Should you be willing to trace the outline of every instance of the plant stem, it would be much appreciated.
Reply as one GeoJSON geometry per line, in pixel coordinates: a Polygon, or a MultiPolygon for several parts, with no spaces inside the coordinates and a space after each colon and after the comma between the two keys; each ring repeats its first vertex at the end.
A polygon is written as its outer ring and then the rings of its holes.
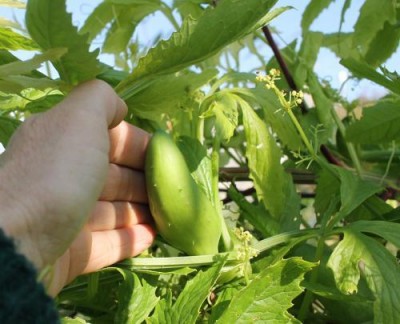
{"type": "Polygon", "coordinates": [[[220,219],[222,233],[221,235],[222,241],[225,251],[230,251],[232,248],[232,243],[229,231],[224,218],[222,214],[221,204],[219,196],[219,160],[220,140],[216,137],[213,142],[213,148],[211,161],[212,165],[212,184],[214,196],[214,205],[219,215],[220,219]]]}
{"type": "MultiPolygon", "coordinates": [[[[358,176],[361,177],[362,173],[362,169],[361,164],[353,144],[346,141],[346,146],[350,155],[350,157],[356,170],[358,176]]],[[[344,125],[338,116],[335,110],[333,109],[332,108],[331,113],[331,114],[334,119],[339,131],[343,137],[344,138],[345,138],[346,130],[344,125]]]]}
{"type": "MultiPolygon", "coordinates": [[[[300,322],[304,322],[309,312],[309,309],[313,299],[313,293],[311,290],[307,290],[304,297],[303,301],[298,314],[297,318],[300,322]]],[[[325,244],[325,240],[323,236],[321,236],[318,241],[314,262],[320,262],[322,258],[324,250],[325,244]]],[[[318,281],[319,266],[312,271],[310,278],[310,284],[314,284],[318,281]]]]}

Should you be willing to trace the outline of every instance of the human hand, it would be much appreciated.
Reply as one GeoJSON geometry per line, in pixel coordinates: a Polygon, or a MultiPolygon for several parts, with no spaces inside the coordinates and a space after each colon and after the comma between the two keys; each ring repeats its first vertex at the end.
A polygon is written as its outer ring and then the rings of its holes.
{"type": "Polygon", "coordinates": [[[67,283],[80,274],[94,271],[128,257],[136,255],[150,246],[154,238],[150,214],[146,206],[147,198],[143,171],[145,152],[149,137],[147,133],[122,121],[127,107],[108,85],[100,81],[90,81],[78,87],[63,101],[51,110],[28,119],[15,133],[6,151],[0,158],[0,227],[17,242],[18,248],[40,271],[49,265],[55,265],[48,292],[54,295],[67,283]]]}

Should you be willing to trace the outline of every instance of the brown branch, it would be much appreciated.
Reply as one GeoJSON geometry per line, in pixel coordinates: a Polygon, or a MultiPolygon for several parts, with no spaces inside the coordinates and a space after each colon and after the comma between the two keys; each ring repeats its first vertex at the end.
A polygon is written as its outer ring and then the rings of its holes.
{"type": "MultiPolygon", "coordinates": [[[[273,51],[274,55],[277,60],[281,70],[288,84],[292,91],[293,90],[297,91],[299,90],[294,80],[282,55],[280,50],[277,45],[267,25],[262,28],[263,33],[266,38],[268,43],[273,51]]],[[[301,110],[303,114],[307,113],[307,108],[303,102],[300,106],[301,110]]]]}
{"type": "MultiPolygon", "coordinates": [[[[273,38],[268,26],[263,26],[262,30],[266,39],[272,50],[276,58],[284,76],[288,84],[291,89],[297,91],[299,90],[295,82],[281,53],[281,52],[273,38]]],[[[331,163],[339,166],[343,166],[342,162],[334,157],[329,150],[325,145],[321,145],[321,152],[326,159],[331,163]]],[[[307,113],[308,109],[303,101],[300,107],[303,114],[307,113]]]]}

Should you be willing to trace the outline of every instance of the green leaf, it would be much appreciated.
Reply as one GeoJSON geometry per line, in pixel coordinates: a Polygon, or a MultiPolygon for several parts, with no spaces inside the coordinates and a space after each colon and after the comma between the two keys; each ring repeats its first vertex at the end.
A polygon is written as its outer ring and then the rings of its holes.
{"type": "Polygon", "coordinates": [[[343,59],[348,58],[359,58],[360,54],[358,49],[353,47],[353,33],[345,33],[339,32],[341,33],[324,34],[322,42],[322,46],[327,48],[336,54],[336,56],[343,59]]]}
{"type": "Polygon", "coordinates": [[[23,2],[18,0],[0,0],[0,6],[13,7],[13,8],[24,9],[26,6],[27,5],[23,2]]]}
{"type": "Polygon", "coordinates": [[[12,76],[3,77],[0,81],[0,91],[7,93],[19,93],[23,90],[28,88],[32,88],[36,89],[43,90],[51,88],[56,89],[60,87],[60,82],[56,81],[46,78],[34,78],[21,75],[10,75],[12,76]]]}
{"type": "Polygon", "coordinates": [[[11,50],[37,50],[38,48],[36,44],[30,39],[20,34],[15,32],[10,28],[8,28],[0,27],[0,49],[11,50]]]}
{"type": "Polygon", "coordinates": [[[311,270],[315,265],[299,258],[291,258],[286,260],[282,260],[266,268],[254,278],[248,286],[240,291],[233,297],[229,306],[217,322],[218,323],[299,323],[287,310],[293,306],[292,301],[304,290],[300,285],[305,273],[311,270]]]}
{"type": "Polygon", "coordinates": [[[238,97],[239,102],[242,110],[243,124],[245,130],[247,146],[246,149],[246,156],[248,160],[248,165],[250,172],[250,178],[253,180],[259,201],[263,203],[267,209],[275,219],[279,220],[288,204],[286,193],[287,193],[287,186],[292,185],[290,177],[285,171],[280,162],[282,154],[273,137],[266,126],[246,101],[238,97]]]}
{"type": "Polygon", "coordinates": [[[193,64],[198,63],[212,56],[231,43],[254,31],[254,27],[258,27],[257,23],[262,19],[264,23],[274,18],[280,11],[267,13],[276,2],[276,0],[247,0],[246,2],[233,0],[221,0],[216,8],[209,8],[197,21],[189,17],[184,22],[181,30],[173,34],[169,40],[159,42],[158,45],[150,50],[147,55],[140,60],[137,67],[132,75],[120,84],[117,89],[123,98],[129,96],[129,86],[131,82],[149,75],[173,73],[193,64]]]}
{"type": "Polygon", "coordinates": [[[392,25],[396,23],[396,6],[395,1],[385,0],[386,1],[378,0],[366,0],[360,10],[360,14],[354,28],[353,47],[360,47],[362,52],[365,52],[374,38],[384,27],[385,22],[389,21],[392,25]]]}
{"type": "Polygon", "coordinates": [[[298,61],[296,65],[294,76],[297,83],[300,88],[304,84],[307,79],[307,76],[310,74],[314,75],[312,71],[316,62],[321,45],[324,38],[324,34],[317,32],[307,32],[303,37],[303,41],[300,48],[297,59],[298,61]]]}
{"type": "Polygon", "coordinates": [[[61,319],[61,323],[64,324],[84,324],[89,323],[84,320],[85,319],[80,318],[76,318],[64,317],[61,319]]]}
{"type": "Polygon", "coordinates": [[[235,130],[238,125],[238,107],[237,96],[231,94],[230,91],[221,91],[216,93],[205,101],[208,102],[212,101],[207,109],[206,116],[213,115],[215,118],[215,125],[216,135],[220,140],[224,142],[228,142],[233,135],[235,130]]]}
{"type": "Polygon", "coordinates": [[[5,147],[6,147],[12,135],[21,123],[19,120],[18,120],[3,116],[0,116],[0,143],[5,147]]]}
{"type": "Polygon", "coordinates": [[[47,50],[55,48],[66,48],[69,52],[57,60],[52,61],[59,74],[61,79],[70,85],[74,85],[87,80],[92,79],[101,71],[97,59],[98,51],[90,52],[86,36],[79,35],[77,29],[72,23],[72,19],[70,14],[66,12],[66,5],[64,0],[54,0],[50,1],[44,0],[31,0],[27,3],[26,20],[27,28],[32,38],[43,50],[47,50]]]}
{"type": "Polygon", "coordinates": [[[42,63],[50,60],[56,60],[63,56],[68,50],[62,48],[60,49],[53,49],[49,50],[44,53],[35,55],[32,59],[21,61],[17,61],[2,65],[0,65],[0,78],[10,75],[15,75],[28,74],[33,71],[40,67],[42,63]]]}
{"type": "Polygon", "coordinates": [[[309,30],[309,28],[315,19],[319,16],[321,12],[325,9],[331,4],[332,0],[311,0],[305,10],[302,17],[301,26],[303,31],[303,35],[305,35],[309,30]]]}
{"type": "Polygon", "coordinates": [[[233,92],[241,97],[255,106],[261,105],[264,113],[264,120],[273,130],[278,136],[283,145],[287,146],[290,150],[295,151],[302,147],[302,142],[295,128],[288,115],[282,111],[282,107],[276,95],[271,91],[267,91],[264,86],[258,86],[252,89],[240,88],[231,89],[233,92]]]}
{"type": "Polygon", "coordinates": [[[400,320],[400,290],[400,267],[394,256],[376,240],[354,231],[353,229],[346,229],[344,232],[344,239],[337,246],[333,252],[329,260],[328,265],[333,271],[337,286],[344,294],[352,294],[357,291],[361,273],[363,274],[375,298],[374,305],[374,323],[398,323],[400,320]]]}
{"type": "Polygon", "coordinates": [[[230,186],[228,190],[228,195],[238,206],[244,219],[254,226],[254,228],[262,234],[264,238],[269,237],[275,235],[279,233],[279,225],[277,221],[270,215],[263,205],[259,205],[253,204],[246,200],[244,196],[239,193],[235,187],[230,186]]]}
{"type": "Polygon", "coordinates": [[[38,113],[43,112],[53,107],[60,102],[65,98],[65,96],[60,94],[49,94],[38,99],[31,101],[25,105],[25,110],[30,112],[33,113],[38,113]]]}
{"type": "Polygon", "coordinates": [[[345,0],[345,1],[342,8],[340,18],[339,32],[341,32],[343,24],[345,20],[345,16],[347,11],[350,7],[351,6],[352,0],[345,0]]]}
{"type": "Polygon", "coordinates": [[[323,125],[323,130],[325,131],[325,135],[321,137],[321,133],[317,138],[321,142],[316,144],[322,144],[331,133],[334,125],[334,121],[330,112],[334,109],[332,100],[326,96],[320,83],[316,75],[310,69],[309,71],[307,81],[309,88],[311,94],[314,101],[319,123],[323,125]]]}
{"type": "Polygon", "coordinates": [[[222,267],[224,265],[226,258],[224,257],[218,260],[213,266],[205,270],[200,270],[195,277],[188,281],[175,302],[172,306],[171,292],[167,294],[167,298],[162,299],[157,306],[155,311],[151,318],[147,321],[150,323],[158,324],[171,323],[176,323],[195,324],[198,317],[200,308],[209,294],[218,277],[222,267]]]}
{"type": "Polygon", "coordinates": [[[365,108],[363,111],[363,117],[359,120],[349,126],[346,131],[346,136],[349,141],[360,144],[386,144],[391,142],[391,141],[400,139],[400,101],[378,101],[378,103],[372,107],[365,108]]]}
{"type": "Polygon", "coordinates": [[[197,184],[203,191],[214,206],[214,194],[212,184],[212,171],[211,160],[207,153],[206,148],[196,139],[187,136],[183,136],[177,140],[177,144],[184,156],[187,164],[192,176],[197,184]]]}
{"type": "Polygon", "coordinates": [[[391,222],[383,221],[358,221],[351,224],[349,227],[355,231],[366,233],[374,234],[380,236],[386,240],[390,242],[400,249],[400,224],[391,222]]]}
{"type": "Polygon", "coordinates": [[[84,25],[80,31],[81,34],[89,33],[89,41],[92,41],[104,29],[111,25],[103,42],[103,52],[108,53],[114,53],[118,54],[125,51],[133,35],[137,26],[144,17],[160,9],[161,4],[159,0],[144,1],[138,0],[124,1],[126,2],[108,0],[103,2],[98,5],[86,20],[84,25]]]}
{"type": "Polygon", "coordinates": [[[181,292],[172,308],[173,318],[178,319],[172,323],[184,323],[186,324],[195,323],[198,316],[200,308],[210,293],[213,286],[216,282],[226,258],[221,258],[218,262],[207,270],[201,271],[192,279],[187,282],[182,292],[181,292]]]}
{"type": "Polygon", "coordinates": [[[378,84],[399,95],[400,95],[400,80],[393,80],[386,75],[382,75],[369,65],[361,61],[350,58],[347,59],[341,60],[341,64],[351,71],[356,77],[361,78],[365,78],[374,82],[378,84]]]}
{"type": "Polygon", "coordinates": [[[384,28],[377,33],[375,38],[373,38],[365,55],[365,60],[372,66],[377,67],[383,63],[395,53],[398,48],[400,37],[400,29],[398,24],[392,24],[385,21],[384,28]]]}
{"type": "Polygon", "coordinates": [[[361,179],[355,175],[351,171],[343,169],[344,168],[334,167],[339,177],[340,181],[340,185],[341,207],[338,213],[335,217],[336,220],[340,220],[350,214],[353,210],[359,206],[370,197],[383,189],[381,186],[373,182],[371,182],[361,179]]]}
{"type": "Polygon", "coordinates": [[[326,212],[333,208],[332,212],[336,212],[339,208],[340,204],[340,182],[338,178],[326,169],[322,169],[318,175],[317,181],[316,194],[314,205],[317,215],[322,215],[326,212]],[[336,202],[336,207],[332,206],[332,202],[336,202]]]}
{"type": "Polygon", "coordinates": [[[119,269],[120,272],[123,273],[124,279],[118,290],[118,307],[114,319],[115,323],[124,323],[131,324],[142,323],[147,318],[158,302],[160,298],[155,295],[156,287],[151,286],[144,280],[140,280],[136,274],[127,270],[119,269]]]}
{"type": "MultiPolygon", "coordinates": [[[[177,110],[186,108],[185,103],[188,97],[196,90],[214,78],[217,72],[215,69],[208,69],[199,74],[192,72],[183,73],[178,75],[173,74],[169,75],[161,76],[151,80],[142,87],[134,91],[136,93],[126,101],[131,112],[138,117],[153,120],[158,118],[163,114],[174,114],[177,110]]],[[[140,81],[133,84],[140,85],[140,81]]]]}

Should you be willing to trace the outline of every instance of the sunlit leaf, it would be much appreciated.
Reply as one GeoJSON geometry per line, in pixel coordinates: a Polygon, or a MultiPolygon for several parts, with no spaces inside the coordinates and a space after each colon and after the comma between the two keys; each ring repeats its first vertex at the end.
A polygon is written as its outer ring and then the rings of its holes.
{"type": "Polygon", "coordinates": [[[314,20],[319,16],[321,12],[329,6],[332,1],[333,0],[311,0],[305,10],[302,18],[301,25],[303,32],[303,34],[306,34],[314,20]]]}
{"type": "Polygon", "coordinates": [[[99,65],[97,59],[98,51],[90,52],[86,36],[78,34],[76,27],[72,23],[71,15],[66,10],[66,5],[64,0],[54,0],[50,1],[44,0],[30,0],[27,5],[26,20],[27,28],[31,36],[34,40],[43,50],[47,50],[55,48],[64,48],[68,49],[68,53],[57,60],[53,60],[53,64],[59,73],[61,79],[67,83],[73,85],[94,78],[100,71],[99,65]]]}
{"type": "Polygon", "coordinates": [[[398,288],[400,285],[400,267],[396,260],[383,245],[376,240],[353,230],[347,229],[344,232],[344,239],[337,246],[333,252],[329,260],[328,265],[333,271],[337,286],[344,294],[352,294],[357,292],[359,280],[362,273],[366,280],[370,289],[375,296],[374,307],[374,323],[397,323],[400,319],[400,291],[398,288]]]}
{"type": "Polygon", "coordinates": [[[17,33],[10,28],[0,27],[0,49],[11,50],[37,50],[38,48],[36,44],[30,39],[18,33],[17,33]]]}
{"type": "Polygon", "coordinates": [[[129,84],[136,79],[145,77],[151,74],[162,74],[175,72],[193,64],[197,63],[215,54],[229,44],[251,32],[257,27],[260,20],[264,23],[274,18],[280,11],[267,13],[276,2],[276,0],[249,0],[245,2],[232,0],[221,0],[215,9],[209,8],[198,20],[188,17],[184,22],[181,30],[173,34],[169,40],[158,43],[157,46],[151,49],[146,56],[141,59],[133,74],[118,86],[117,90],[121,94],[123,98],[129,97],[129,84]]]}
{"type": "Polygon", "coordinates": [[[372,107],[365,108],[363,111],[363,117],[348,127],[346,132],[346,136],[349,141],[362,144],[381,144],[390,143],[391,141],[400,139],[400,101],[381,101],[372,107]]]}
{"type": "Polygon", "coordinates": [[[298,258],[291,258],[286,260],[282,260],[265,269],[255,277],[247,287],[239,291],[232,299],[229,306],[216,323],[300,323],[287,310],[293,306],[292,302],[304,289],[300,285],[305,273],[312,269],[315,265],[298,258]]]}

